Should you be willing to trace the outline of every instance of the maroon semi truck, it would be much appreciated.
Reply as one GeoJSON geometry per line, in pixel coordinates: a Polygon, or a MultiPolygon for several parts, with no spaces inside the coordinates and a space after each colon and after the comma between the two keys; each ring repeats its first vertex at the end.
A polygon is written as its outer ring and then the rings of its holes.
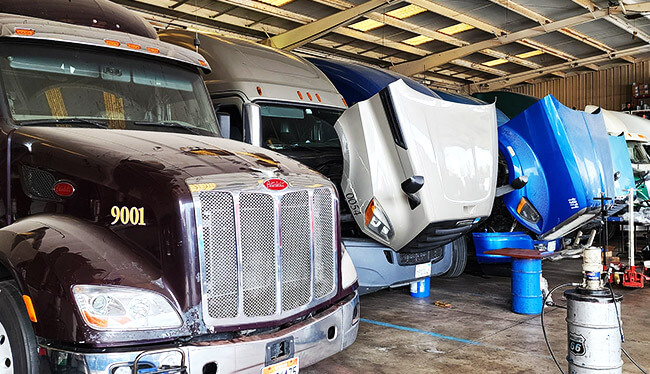
{"type": "Polygon", "coordinates": [[[297,162],[276,153],[219,137],[219,126],[200,73],[210,68],[199,54],[159,41],[152,27],[136,15],[106,0],[58,0],[24,1],[0,0],[0,150],[3,156],[0,179],[0,372],[113,374],[136,373],[292,373],[346,348],[356,340],[359,317],[356,272],[340,243],[336,189],[327,179],[297,162]]]}

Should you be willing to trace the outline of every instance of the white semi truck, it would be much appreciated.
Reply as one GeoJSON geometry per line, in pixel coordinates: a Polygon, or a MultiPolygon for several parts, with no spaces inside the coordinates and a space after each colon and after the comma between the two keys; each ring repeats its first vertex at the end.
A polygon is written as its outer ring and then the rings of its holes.
{"type": "Polygon", "coordinates": [[[165,31],[159,34],[161,39],[191,49],[196,48],[195,39],[199,40],[199,50],[214,69],[204,77],[214,105],[221,118],[230,122],[230,137],[277,151],[300,161],[327,176],[339,186],[339,194],[348,204],[342,207],[342,230],[345,246],[357,269],[361,293],[404,284],[426,276],[459,275],[464,269],[466,261],[466,245],[463,235],[482,219],[489,217],[495,193],[497,153],[496,116],[494,105],[474,106],[448,102],[418,92],[400,80],[390,84],[378,94],[349,108],[327,77],[311,63],[296,55],[239,39],[201,35],[185,31],[165,31]]]}

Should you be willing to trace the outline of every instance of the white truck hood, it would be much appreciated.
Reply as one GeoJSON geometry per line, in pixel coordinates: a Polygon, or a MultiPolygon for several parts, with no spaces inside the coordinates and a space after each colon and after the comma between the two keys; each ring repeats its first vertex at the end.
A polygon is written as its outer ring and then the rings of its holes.
{"type": "Polygon", "coordinates": [[[495,195],[498,151],[496,112],[494,105],[472,105],[455,103],[431,97],[414,90],[398,79],[376,95],[351,107],[340,117],[335,126],[342,144],[344,163],[342,189],[356,222],[366,234],[395,250],[400,250],[433,224],[443,223],[450,227],[467,226],[490,214],[495,195]],[[380,206],[392,229],[390,237],[378,235],[366,226],[366,209],[374,197],[375,206],[380,206]],[[401,183],[414,176],[423,176],[424,184],[414,195],[422,202],[412,210],[407,195],[402,191],[401,183]],[[397,144],[393,131],[400,133],[404,147],[397,144]]]}

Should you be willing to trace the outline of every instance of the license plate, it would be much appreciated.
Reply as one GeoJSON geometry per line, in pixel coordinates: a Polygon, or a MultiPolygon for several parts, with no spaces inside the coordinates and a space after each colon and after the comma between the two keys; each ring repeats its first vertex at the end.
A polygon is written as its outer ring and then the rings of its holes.
{"type": "Polygon", "coordinates": [[[262,374],[299,374],[299,361],[297,356],[288,360],[272,365],[263,368],[262,374]]]}
{"type": "Polygon", "coordinates": [[[427,263],[421,264],[416,265],[415,272],[415,278],[427,277],[431,275],[431,264],[432,263],[428,262],[427,263]]]}

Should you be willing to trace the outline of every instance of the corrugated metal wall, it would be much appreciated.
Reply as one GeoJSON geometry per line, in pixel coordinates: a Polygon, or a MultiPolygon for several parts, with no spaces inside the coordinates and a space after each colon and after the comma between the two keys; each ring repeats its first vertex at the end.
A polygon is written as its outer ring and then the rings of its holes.
{"type": "MultiPolygon", "coordinates": [[[[644,61],[640,63],[617,66],[605,70],[591,72],[578,75],[531,84],[527,84],[513,88],[512,91],[540,98],[552,93],[560,102],[569,107],[575,107],[581,110],[588,104],[597,105],[610,110],[620,110],[628,101],[632,102],[631,89],[632,83],[650,84],[650,61],[644,61]]],[[[650,99],[644,99],[644,103],[650,104],[650,99]]]]}

